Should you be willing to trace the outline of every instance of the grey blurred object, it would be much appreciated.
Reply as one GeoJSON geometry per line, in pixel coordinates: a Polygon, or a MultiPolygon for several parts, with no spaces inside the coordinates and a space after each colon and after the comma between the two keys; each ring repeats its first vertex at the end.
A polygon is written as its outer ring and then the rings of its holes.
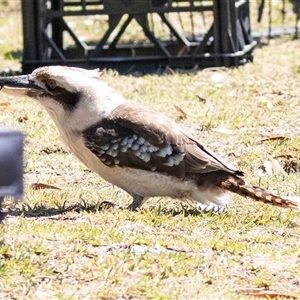
{"type": "MultiPolygon", "coordinates": [[[[18,200],[22,200],[23,196],[23,134],[18,131],[8,129],[0,126],[0,209],[5,196],[11,196],[18,200]]],[[[6,213],[0,211],[0,222],[5,218],[6,213]]]]}

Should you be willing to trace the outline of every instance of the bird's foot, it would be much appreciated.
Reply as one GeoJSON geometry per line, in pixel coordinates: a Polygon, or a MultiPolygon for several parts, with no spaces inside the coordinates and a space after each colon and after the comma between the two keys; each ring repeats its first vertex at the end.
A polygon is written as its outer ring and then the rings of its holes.
{"type": "Polygon", "coordinates": [[[113,208],[119,208],[123,209],[126,208],[118,204],[108,201],[104,201],[100,203],[99,206],[101,208],[106,208],[104,209],[113,208]]]}
{"type": "Polygon", "coordinates": [[[197,202],[196,207],[197,209],[202,212],[206,213],[211,212],[215,213],[220,214],[224,213],[226,210],[226,206],[219,205],[213,204],[206,205],[198,203],[197,202]]]}
{"type": "Polygon", "coordinates": [[[100,203],[99,207],[102,208],[112,208],[127,209],[131,211],[137,211],[137,209],[141,207],[146,200],[144,197],[136,194],[132,196],[134,197],[133,198],[132,202],[129,206],[125,207],[120,205],[109,201],[104,201],[100,203]]]}

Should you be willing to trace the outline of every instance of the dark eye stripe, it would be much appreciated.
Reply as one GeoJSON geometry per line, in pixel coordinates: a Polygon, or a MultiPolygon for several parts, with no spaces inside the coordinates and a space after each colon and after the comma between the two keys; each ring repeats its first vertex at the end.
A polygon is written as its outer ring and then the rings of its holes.
{"type": "Polygon", "coordinates": [[[80,94],[78,93],[74,93],[67,91],[67,90],[56,85],[56,81],[51,79],[49,79],[45,84],[47,88],[51,94],[51,97],[58,102],[67,110],[71,111],[75,109],[80,98],[80,94]]]}

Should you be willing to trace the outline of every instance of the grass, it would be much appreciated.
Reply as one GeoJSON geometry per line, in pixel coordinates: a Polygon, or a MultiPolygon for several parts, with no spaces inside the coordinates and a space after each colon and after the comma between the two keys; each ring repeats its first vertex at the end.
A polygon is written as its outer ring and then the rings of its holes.
{"type": "MultiPolygon", "coordinates": [[[[101,202],[108,200],[124,205],[129,203],[130,197],[92,173],[69,153],[60,142],[55,127],[45,112],[28,99],[19,99],[0,93],[0,123],[25,132],[25,180],[26,190],[24,203],[14,205],[7,202],[10,213],[0,228],[0,299],[254,299],[257,293],[279,295],[276,299],[283,299],[287,296],[300,297],[300,250],[300,225],[298,212],[272,207],[234,196],[225,214],[201,213],[190,205],[172,199],[157,198],[149,200],[139,212],[104,207],[101,202]],[[38,182],[50,184],[61,189],[33,189],[31,185],[38,182]]],[[[237,69],[195,70],[191,73],[170,70],[162,76],[155,75],[139,77],[119,75],[112,71],[104,72],[103,79],[130,99],[143,103],[166,114],[190,130],[198,139],[225,158],[246,172],[246,179],[253,184],[268,188],[282,195],[299,195],[299,172],[284,174],[265,173],[260,169],[269,158],[281,156],[278,160],[284,167],[291,156],[297,172],[300,157],[299,121],[300,69],[299,40],[282,38],[271,41],[268,46],[258,47],[254,53],[254,62],[237,69]],[[175,109],[175,104],[187,114],[175,109]]],[[[1,71],[7,72],[12,68],[20,68],[19,59],[8,54],[21,52],[20,11],[3,5],[0,18],[1,30],[10,30],[15,39],[5,36],[1,39],[0,55],[1,71]]]]}

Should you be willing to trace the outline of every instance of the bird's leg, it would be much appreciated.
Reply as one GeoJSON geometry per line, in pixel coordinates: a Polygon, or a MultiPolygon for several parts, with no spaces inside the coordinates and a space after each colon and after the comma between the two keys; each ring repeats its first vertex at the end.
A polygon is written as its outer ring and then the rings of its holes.
{"type": "Polygon", "coordinates": [[[143,196],[136,194],[134,194],[133,197],[132,203],[126,208],[129,210],[130,210],[134,211],[142,206],[143,204],[146,200],[143,196]]]}

